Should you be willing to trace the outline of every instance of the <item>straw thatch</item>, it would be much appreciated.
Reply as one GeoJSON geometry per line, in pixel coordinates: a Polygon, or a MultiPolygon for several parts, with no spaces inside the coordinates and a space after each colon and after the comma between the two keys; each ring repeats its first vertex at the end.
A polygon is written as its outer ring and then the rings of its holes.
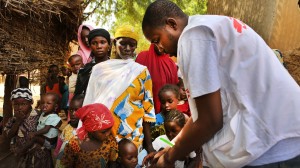
{"type": "Polygon", "coordinates": [[[83,6],[80,0],[0,0],[0,73],[15,74],[26,71],[30,71],[47,67],[52,64],[62,65],[67,55],[69,42],[77,39],[76,37],[78,25],[82,22],[83,16],[82,18],[83,6]]]}
{"type": "Polygon", "coordinates": [[[299,85],[300,85],[300,48],[297,49],[288,51],[284,52],[283,51],[284,60],[287,66],[287,68],[289,72],[299,85]]]}

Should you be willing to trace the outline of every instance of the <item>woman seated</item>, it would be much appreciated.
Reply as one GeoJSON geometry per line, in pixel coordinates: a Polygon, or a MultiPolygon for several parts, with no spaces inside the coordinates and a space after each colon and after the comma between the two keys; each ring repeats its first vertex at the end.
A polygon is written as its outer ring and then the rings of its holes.
{"type": "Polygon", "coordinates": [[[26,88],[18,88],[14,90],[13,89],[11,97],[12,102],[14,111],[14,115],[11,119],[10,117],[4,129],[4,134],[7,138],[11,139],[11,144],[10,148],[13,153],[17,156],[18,167],[38,167],[49,168],[53,167],[50,150],[45,149],[41,146],[35,145],[35,147],[28,148],[21,156],[19,151],[23,150],[26,144],[26,143],[30,141],[30,133],[37,131],[37,128],[39,117],[38,113],[32,108],[33,101],[32,97],[32,93],[30,89],[26,88]]]}

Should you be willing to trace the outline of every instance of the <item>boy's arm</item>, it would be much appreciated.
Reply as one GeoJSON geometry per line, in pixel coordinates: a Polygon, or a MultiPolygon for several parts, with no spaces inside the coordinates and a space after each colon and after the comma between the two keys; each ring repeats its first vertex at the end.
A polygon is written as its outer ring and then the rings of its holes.
{"type": "Polygon", "coordinates": [[[61,126],[62,122],[59,117],[54,115],[54,116],[49,117],[45,122],[45,127],[41,129],[40,130],[30,134],[31,138],[36,135],[42,135],[47,133],[47,131],[48,133],[51,127],[58,129],[61,126]],[[54,125],[53,127],[54,123],[58,123],[55,126],[54,125]]]}
{"type": "Polygon", "coordinates": [[[148,153],[155,152],[155,151],[152,144],[151,139],[150,124],[152,123],[148,122],[143,122],[143,128],[144,138],[145,144],[145,148],[148,153]]]}
{"type": "Polygon", "coordinates": [[[59,129],[61,127],[62,123],[61,119],[59,122],[55,127],[57,129],[59,129]]]}
{"type": "Polygon", "coordinates": [[[48,133],[50,129],[52,126],[50,125],[44,125],[46,126],[38,131],[32,133],[35,135],[42,135],[48,133]]]}
{"type": "MultiPolygon", "coordinates": [[[[51,125],[45,125],[45,127],[38,131],[33,133],[34,137],[36,135],[42,135],[48,133],[51,127],[54,127],[51,125]]],[[[58,128],[62,125],[62,121],[60,120],[56,126],[53,128],[60,129],[58,128]]]]}
{"type": "Polygon", "coordinates": [[[191,117],[182,130],[179,136],[177,136],[174,147],[165,150],[157,154],[154,158],[152,163],[156,163],[156,167],[164,167],[172,165],[176,160],[180,160],[184,158],[189,153],[196,149],[200,148],[204,143],[208,141],[222,128],[223,124],[223,115],[221,101],[220,90],[216,90],[218,91],[205,95],[195,98],[195,100],[198,114],[198,118],[194,123],[191,117]]]}

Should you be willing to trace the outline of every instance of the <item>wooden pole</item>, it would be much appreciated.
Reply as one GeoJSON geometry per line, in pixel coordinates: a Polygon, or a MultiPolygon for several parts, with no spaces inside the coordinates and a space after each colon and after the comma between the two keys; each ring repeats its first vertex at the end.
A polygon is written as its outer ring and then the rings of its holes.
{"type": "Polygon", "coordinates": [[[3,110],[3,123],[5,124],[9,118],[13,116],[13,114],[12,103],[10,99],[11,95],[11,92],[15,89],[16,81],[15,83],[16,77],[16,75],[13,75],[9,74],[11,75],[6,75],[4,87],[4,93],[3,110]]]}

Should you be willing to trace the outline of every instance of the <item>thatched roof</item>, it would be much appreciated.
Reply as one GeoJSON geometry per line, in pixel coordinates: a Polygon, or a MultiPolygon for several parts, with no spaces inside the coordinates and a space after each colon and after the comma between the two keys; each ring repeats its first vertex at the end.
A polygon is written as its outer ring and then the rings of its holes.
{"type": "Polygon", "coordinates": [[[47,67],[52,64],[62,65],[67,55],[69,42],[77,39],[77,29],[83,19],[82,15],[83,11],[83,6],[80,0],[0,0],[0,73],[5,73],[9,74],[14,73],[18,73],[35,69],[47,67]]]}

